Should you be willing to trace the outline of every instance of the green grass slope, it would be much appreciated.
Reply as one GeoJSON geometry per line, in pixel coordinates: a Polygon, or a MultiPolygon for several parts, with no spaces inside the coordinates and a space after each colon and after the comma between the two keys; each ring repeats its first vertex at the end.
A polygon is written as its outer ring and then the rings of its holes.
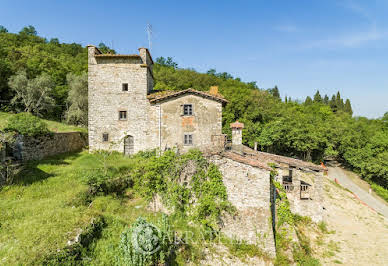
{"type": "MultiPolygon", "coordinates": [[[[4,187],[0,192],[0,265],[26,265],[37,264],[47,255],[66,246],[67,241],[75,237],[79,228],[84,228],[94,216],[103,215],[106,219],[108,224],[104,231],[101,242],[96,244],[90,259],[96,264],[103,265],[114,260],[114,246],[118,245],[120,233],[140,215],[152,221],[156,219],[155,215],[145,211],[145,204],[142,199],[128,199],[127,197],[119,198],[111,196],[99,196],[93,200],[92,204],[86,206],[74,203],[79,193],[86,190],[87,186],[82,181],[82,170],[96,167],[100,162],[94,155],[84,152],[80,153],[63,155],[37,162],[30,161],[13,186],[4,187]]],[[[124,164],[130,159],[123,156],[118,156],[107,163],[117,165],[124,164]]]]}
{"type": "MultiPolygon", "coordinates": [[[[51,132],[78,132],[87,133],[87,129],[82,127],[79,127],[55,121],[48,120],[44,119],[42,119],[43,121],[47,123],[48,127],[51,132]]],[[[0,130],[4,129],[6,126],[9,118],[16,114],[14,114],[5,112],[0,112],[0,130]]]]}

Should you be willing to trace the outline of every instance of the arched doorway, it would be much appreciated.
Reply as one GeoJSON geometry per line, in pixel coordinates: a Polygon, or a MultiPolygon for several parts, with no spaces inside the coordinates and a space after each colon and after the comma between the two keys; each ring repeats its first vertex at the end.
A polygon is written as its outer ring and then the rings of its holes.
{"type": "Polygon", "coordinates": [[[133,136],[129,135],[124,138],[124,155],[132,155],[134,152],[134,140],[133,136]]]}

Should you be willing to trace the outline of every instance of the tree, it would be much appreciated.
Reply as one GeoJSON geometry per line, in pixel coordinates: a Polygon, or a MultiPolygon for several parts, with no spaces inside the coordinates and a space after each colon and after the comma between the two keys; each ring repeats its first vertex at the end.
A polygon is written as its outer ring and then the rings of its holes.
{"type": "Polygon", "coordinates": [[[319,92],[319,90],[317,90],[316,94],[314,96],[314,103],[322,103],[322,98],[319,92]]]}
{"type": "Polygon", "coordinates": [[[351,100],[347,99],[344,106],[344,112],[349,113],[351,116],[353,113],[350,101],[351,100]]]}
{"type": "Polygon", "coordinates": [[[116,54],[116,51],[107,46],[102,42],[100,44],[99,42],[98,49],[103,53],[116,54]]]}
{"type": "Polygon", "coordinates": [[[313,101],[310,96],[307,96],[304,103],[306,105],[310,105],[314,102],[313,101]]]}
{"type": "Polygon", "coordinates": [[[25,71],[22,71],[11,77],[9,81],[9,85],[11,89],[15,92],[15,96],[12,98],[11,103],[18,111],[22,111],[32,113],[38,116],[42,116],[43,112],[50,110],[54,105],[54,100],[51,96],[54,84],[49,75],[45,73],[39,76],[34,79],[29,80],[25,71]]]}
{"type": "Polygon", "coordinates": [[[337,104],[336,97],[337,96],[333,95],[329,103],[330,106],[333,112],[337,112],[338,110],[337,104]]]}
{"type": "Polygon", "coordinates": [[[324,104],[328,105],[329,103],[329,98],[327,94],[325,94],[323,101],[324,104]]]}
{"type": "Polygon", "coordinates": [[[0,25],[0,33],[7,33],[8,31],[4,26],[0,25]]]}
{"type": "Polygon", "coordinates": [[[87,126],[88,118],[88,78],[86,73],[79,76],[72,74],[67,74],[67,82],[70,89],[69,94],[67,100],[69,107],[66,113],[65,117],[67,122],[73,124],[87,126]]]}
{"type": "Polygon", "coordinates": [[[344,108],[344,104],[343,100],[340,95],[340,93],[338,90],[336,97],[336,102],[337,110],[343,110],[344,108]]]}
{"type": "Polygon", "coordinates": [[[268,92],[274,96],[276,98],[280,99],[280,95],[279,90],[277,86],[273,87],[275,88],[268,89],[268,92]]]}
{"type": "Polygon", "coordinates": [[[37,35],[37,31],[36,31],[35,27],[34,27],[30,25],[25,27],[19,32],[19,34],[24,35],[28,35],[35,36],[37,35]]]}
{"type": "Polygon", "coordinates": [[[156,60],[157,63],[163,66],[175,68],[173,69],[177,69],[178,68],[178,64],[175,62],[174,62],[172,57],[167,57],[167,59],[163,57],[158,57],[156,60]]]}

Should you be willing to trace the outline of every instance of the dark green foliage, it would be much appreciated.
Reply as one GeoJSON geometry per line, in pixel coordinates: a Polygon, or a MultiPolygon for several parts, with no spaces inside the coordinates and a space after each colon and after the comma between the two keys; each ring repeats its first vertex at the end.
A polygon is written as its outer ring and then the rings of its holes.
{"type": "Polygon", "coordinates": [[[0,33],[7,33],[8,31],[4,26],[0,25],[0,33]]]}
{"type": "Polygon", "coordinates": [[[10,118],[6,127],[6,130],[11,131],[15,131],[23,135],[30,136],[35,136],[49,134],[49,131],[46,123],[37,117],[36,117],[29,113],[20,113],[15,115],[10,118]]]}
{"type": "Polygon", "coordinates": [[[144,218],[140,217],[127,229],[121,234],[120,247],[120,256],[116,258],[118,265],[139,266],[143,266],[164,264],[169,265],[174,251],[174,233],[171,229],[168,217],[164,214],[159,222],[159,227],[148,222],[144,218]]]}
{"type": "Polygon", "coordinates": [[[304,103],[306,105],[310,105],[314,102],[313,101],[310,96],[307,96],[304,103]]]}
{"type": "Polygon", "coordinates": [[[116,51],[110,48],[103,43],[99,43],[98,48],[102,53],[106,53],[115,54],[116,52],[116,51]]]}
{"type": "Polygon", "coordinates": [[[175,69],[178,68],[178,64],[177,63],[173,61],[172,57],[167,57],[167,59],[163,57],[159,57],[156,59],[156,63],[158,63],[160,65],[168,67],[171,67],[175,69]]]}
{"type": "Polygon", "coordinates": [[[266,90],[274,97],[280,99],[280,94],[279,90],[277,86],[274,87],[274,88],[266,90]]]}
{"type": "Polygon", "coordinates": [[[8,85],[8,81],[11,76],[22,70],[26,71],[28,79],[32,79],[44,73],[48,73],[54,84],[52,95],[55,101],[55,107],[49,113],[45,114],[46,118],[54,118],[58,120],[63,117],[66,106],[65,104],[68,92],[68,86],[66,82],[66,74],[73,73],[78,75],[87,70],[87,49],[76,43],[69,44],[61,43],[56,39],[51,39],[50,43],[46,39],[36,35],[36,28],[29,26],[22,29],[19,34],[0,32],[0,98],[3,102],[0,102],[0,109],[7,110],[14,108],[8,104],[14,95],[8,85]]]}
{"type": "Polygon", "coordinates": [[[164,203],[178,214],[189,216],[194,221],[208,227],[218,229],[219,221],[222,212],[230,212],[234,210],[227,199],[226,189],[222,181],[222,176],[217,167],[213,164],[209,164],[199,150],[192,150],[187,153],[179,156],[171,151],[164,152],[160,157],[155,154],[140,162],[132,169],[131,176],[134,183],[134,189],[139,192],[142,196],[150,200],[157,195],[161,196],[164,203]],[[196,205],[192,204],[195,199],[196,205]],[[192,169],[192,172],[187,169],[192,169]],[[185,174],[188,170],[189,173],[185,174]]]}
{"type": "MultiPolygon", "coordinates": [[[[87,171],[84,175],[85,182],[89,187],[88,194],[93,196],[101,194],[104,195],[111,194],[122,195],[127,188],[132,186],[133,182],[127,174],[118,172],[117,169],[110,168],[105,172],[100,169],[87,171]]],[[[83,201],[87,202],[91,199],[86,195],[81,196],[80,200],[85,200],[83,201]]]]}
{"type": "Polygon", "coordinates": [[[314,103],[323,103],[321,102],[323,101],[321,96],[318,89],[316,93],[314,96],[314,103]]]}

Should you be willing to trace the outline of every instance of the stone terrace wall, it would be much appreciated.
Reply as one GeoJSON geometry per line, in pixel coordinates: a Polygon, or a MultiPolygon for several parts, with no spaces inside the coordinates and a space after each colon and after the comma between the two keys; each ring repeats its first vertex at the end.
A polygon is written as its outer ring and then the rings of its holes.
{"type": "Polygon", "coordinates": [[[20,135],[17,139],[14,149],[14,155],[16,159],[24,161],[41,159],[45,157],[63,153],[76,151],[80,150],[86,146],[87,144],[86,138],[82,136],[80,132],[70,132],[66,133],[54,133],[48,136],[30,137],[20,135]]]}
{"type": "Polygon", "coordinates": [[[218,166],[223,176],[223,181],[226,187],[229,201],[236,207],[238,214],[234,217],[227,217],[223,218],[224,226],[222,230],[227,236],[246,241],[252,244],[256,244],[271,256],[275,257],[276,253],[271,221],[270,198],[270,171],[239,162],[219,155],[213,155],[208,159],[218,166]]]}

